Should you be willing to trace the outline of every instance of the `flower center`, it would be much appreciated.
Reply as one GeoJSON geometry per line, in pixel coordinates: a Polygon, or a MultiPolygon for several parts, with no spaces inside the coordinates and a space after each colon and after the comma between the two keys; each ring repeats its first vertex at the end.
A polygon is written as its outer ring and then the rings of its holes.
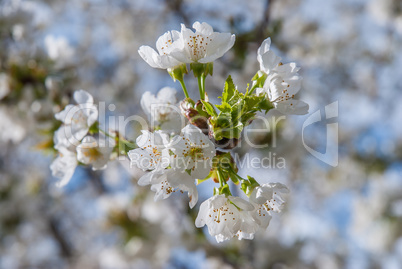
{"type": "Polygon", "coordinates": [[[213,213],[209,215],[209,216],[214,222],[219,223],[222,221],[226,222],[227,221],[231,219],[234,220],[236,220],[236,216],[234,216],[234,212],[230,211],[229,212],[229,207],[226,205],[223,206],[217,209],[213,209],[213,213]]]}
{"type": "Polygon", "coordinates": [[[102,156],[101,152],[95,147],[88,147],[90,148],[85,148],[85,150],[83,150],[83,155],[88,158],[89,158],[90,163],[91,162],[97,159],[102,156]]]}
{"type": "Polygon", "coordinates": [[[207,43],[212,41],[212,39],[208,37],[204,37],[203,35],[198,34],[196,35],[192,35],[188,38],[190,39],[188,43],[186,44],[189,46],[190,50],[190,56],[192,60],[196,62],[197,61],[205,57],[208,45],[209,44],[207,43]]]}
{"type": "Polygon", "coordinates": [[[188,152],[188,157],[192,158],[194,160],[202,159],[203,157],[203,150],[201,148],[197,147],[191,147],[188,152]]]}

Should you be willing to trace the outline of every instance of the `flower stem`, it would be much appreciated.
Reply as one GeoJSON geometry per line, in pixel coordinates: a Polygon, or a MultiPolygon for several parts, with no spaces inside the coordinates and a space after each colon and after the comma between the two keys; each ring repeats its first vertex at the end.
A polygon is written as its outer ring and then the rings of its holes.
{"type": "Polygon", "coordinates": [[[204,74],[201,75],[202,79],[202,85],[204,100],[205,98],[205,83],[206,75],[204,74]]]}
{"type": "Polygon", "coordinates": [[[246,95],[247,96],[253,93],[257,87],[257,84],[256,84],[250,89],[251,90],[247,92],[246,95]]]}
{"type": "Polygon", "coordinates": [[[115,138],[115,137],[111,135],[107,132],[99,128],[99,131],[105,135],[111,138],[115,138]]]}
{"type": "Polygon", "coordinates": [[[219,182],[221,187],[223,187],[226,183],[224,179],[223,180],[223,176],[220,170],[221,169],[217,169],[217,173],[219,182]]]}
{"type": "Polygon", "coordinates": [[[188,91],[187,93],[187,89],[186,87],[183,79],[178,79],[178,81],[179,81],[181,85],[186,98],[189,98],[188,91]]]}
{"type": "Polygon", "coordinates": [[[203,75],[199,75],[201,76],[198,76],[198,88],[199,86],[200,99],[203,100],[205,99],[205,94],[203,82],[205,81],[205,77],[203,75]]]}

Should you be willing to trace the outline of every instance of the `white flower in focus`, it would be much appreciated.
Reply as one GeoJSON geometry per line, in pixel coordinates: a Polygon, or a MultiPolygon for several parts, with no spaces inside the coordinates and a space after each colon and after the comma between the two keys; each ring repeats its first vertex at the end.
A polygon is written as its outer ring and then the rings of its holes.
{"type": "Polygon", "coordinates": [[[153,120],[160,123],[172,120],[176,118],[178,113],[175,114],[176,111],[175,106],[177,102],[176,95],[176,90],[170,87],[164,87],[158,92],[157,96],[153,95],[152,93],[148,91],[143,94],[141,100],[141,106],[144,112],[153,120]]]}
{"type": "Polygon", "coordinates": [[[0,100],[6,96],[10,91],[10,82],[9,77],[8,75],[4,73],[0,73],[0,100]]]}
{"type": "Polygon", "coordinates": [[[205,22],[201,23],[197,21],[193,25],[195,32],[189,29],[183,24],[181,26],[181,31],[180,36],[182,39],[183,45],[183,49],[176,49],[171,52],[171,55],[179,61],[183,63],[207,63],[212,62],[221,57],[234,45],[235,39],[235,35],[228,33],[213,32],[213,28],[205,22]]]}
{"type": "Polygon", "coordinates": [[[66,148],[59,148],[59,156],[54,160],[50,166],[51,172],[52,170],[52,175],[60,179],[60,180],[57,184],[58,187],[62,187],[66,185],[70,180],[73,175],[77,165],[78,164],[77,159],[76,153],[71,151],[66,148]]]}
{"type": "Polygon", "coordinates": [[[45,38],[45,45],[49,58],[56,61],[60,61],[62,63],[68,63],[74,55],[74,51],[73,49],[68,43],[67,39],[64,37],[55,37],[51,35],[47,35],[45,38]]]}
{"type": "Polygon", "coordinates": [[[196,186],[192,177],[186,172],[182,172],[171,169],[166,169],[161,173],[155,174],[151,177],[141,177],[137,184],[143,186],[151,184],[151,190],[156,192],[154,197],[155,201],[168,198],[171,194],[177,191],[184,192],[188,192],[188,196],[190,199],[189,204],[190,208],[194,207],[198,200],[198,194],[196,186]]]}
{"type": "Polygon", "coordinates": [[[98,115],[98,111],[96,107],[93,103],[93,98],[90,94],[83,90],[79,90],[74,92],[74,98],[78,105],[67,105],[64,110],[56,114],[55,118],[65,123],[55,132],[55,148],[65,147],[67,148],[73,145],[78,145],[81,140],[85,137],[88,132],[90,127],[97,121],[98,115]]]}
{"type": "Polygon", "coordinates": [[[240,239],[252,239],[254,234],[258,227],[258,223],[254,222],[250,214],[251,211],[255,209],[252,204],[239,197],[229,196],[221,195],[215,195],[202,203],[197,217],[194,224],[199,228],[208,225],[208,230],[211,236],[214,236],[218,243],[232,238],[236,236],[240,239]]]}
{"type": "Polygon", "coordinates": [[[281,195],[281,194],[289,192],[288,188],[284,185],[280,183],[270,183],[268,184],[264,184],[255,188],[251,194],[249,198],[251,203],[255,204],[256,208],[255,212],[253,212],[253,216],[256,221],[260,223],[260,228],[266,229],[268,226],[271,219],[271,212],[280,213],[285,202],[281,195]]]}
{"type": "Polygon", "coordinates": [[[156,43],[156,47],[158,51],[156,51],[152,48],[148,46],[141,46],[138,51],[143,60],[147,62],[150,66],[154,68],[167,69],[171,69],[181,64],[181,62],[172,57],[171,54],[172,50],[179,49],[183,47],[182,40],[178,31],[169,31],[159,37],[156,43]]]}
{"type": "Polygon", "coordinates": [[[260,70],[268,75],[262,88],[257,88],[257,95],[266,94],[270,102],[283,114],[293,114],[300,115],[307,114],[309,106],[302,101],[293,99],[296,94],[298,93],[301,88],[302,77],[297,72],[301,69],[294,63],[281,64],[281,57],[276,56],[274,52],[270,50],[270,46],[271,42],[270,37],[263,41],[263,42],[258,50],[257,58],[260,64],[260,70]]]}
{"type": "Polygon", "coordinates": [[[191,208],[195,205],[198,199],[198,193],[193,179],[186,171],[176,171],[172,169],[165,169],[169,166],[171,157],[169,151],[166,147],[169,143],[169,135],[161,131],[156,131],[153,133],[143,130],[141,135],[137,138],[136,142],[139,148],[129,151],[128,155],[131,161],[131,165],[135,165],[145,171],[151,171],[144,175],[139,179],[138,184],[142,186],[151,185],[151,190],[156,192],[155,196],[155,200],[167,199],[172,193],[178,190],[187,192],[190,199],[189,203],[191,208]]]}
{"type": "Polygon", "coordinates": [[[189,124],[182,129],[182,135],[174,137],[168,146],[168,147],[174,154],[172,157],[171,165],[173,169],[180,171],[188,171],[193,179],[204,179],[209,173],[212,167],[212,160],[216,153],[215,147],[211,140],[207,136],[202,133],[201,129],[191,124],[189,124]]]}
{"type": "Polygon", "coordinates": [[[169,135],[161,131],[156,131],[152,133],[146,130],[142,130],[142,134],[136,139],[136,143],[139,148],[128,151],[128,155],[131,163],[131,166],[135,165],[139,168],[145,171],[152,171],[147,173],[140,178],[140,182],[151,182],[152,177],[162,174],[164,172],[165,168],[169,166],[170,161],[170,157],[169,152],[166,146],[169,142],[169,135]]]}
{"type": "Polygon", "coordinates": [[[100,138],[99,144],[94,137],[90,136],[86,136],[77,147],[76,152],[77,150],[77,160],[82,163],[87,165],[91,164],[93,170],[98,170],[106,168],[107,164],[110,159],[111,154],[115,145],[114,140],[110,139],[105,139],[105,137],[100,138]]]}

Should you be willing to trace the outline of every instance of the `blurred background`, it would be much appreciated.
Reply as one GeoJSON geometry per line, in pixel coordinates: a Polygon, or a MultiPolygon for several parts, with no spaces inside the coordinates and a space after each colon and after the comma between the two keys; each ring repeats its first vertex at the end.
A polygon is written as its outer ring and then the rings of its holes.
{"type": "MultiPolygon", "coordinates": [[[[0,268],[276,268],[376,268],[392,269],[402,268],[402,3],[398,0],[266,0],[199,1],[187,0],[113,0],[44,0],[40,1],[4,0],[0,2],[0,268]],[[243,143],[236,151],[242,157],[246,151],[255,156],[267,156],[274,153],[277,159],[285,158],[285,167],[266,169],[241,169],[239,174],[254,176],[259,182],[283,182],[291,189],[284,212],[274,216],[267,231],[258,233],[254,240],[231,241],[218,245],[205,229],[198,229],[193,225],[200,203],[212,195],[213,181],[199,184],[200,199],[197,207],[189,211],[187,196],[176,195],[160,202],[153,202],[153,192],[135,184],[142,172],[129,168],[128,161],[112,162],[102,173],[83,167],[78,167],[69,185],[61,189],[55,187],[56,179],[51,176],[49,166],[56,155],[52,149],[52,134],[59,126],[53,115],[69,103],[74,90],[84,88],[98,101],[106,101],[108,116],[145,115],[139,108],[139,101],[144,91],[156,92],[164,86],[176,87],[179,99],[184,97],[179,84],[172,81],[166,71],[151,68],[139,57],[137,50],[142,45],[154,46],[156,39],[167,30],[180,29],[180,22],[190,27],[196,20],[208,22],[216,31],[236,33],[235,47],[214,64],[214,77],[207,77],[207,90],[212,102],[217,99],[227,76],[231,74],[240,89],[244,89],[258,69],[256,51],[263,40],[270,35],[273,44],[272,49],[287,62],[294,61],[302,68],[303,88],[298,97],[310,105],[310,115],[318,110],[325,120],[325,106],[337,102],[338,117],[309,125],[303,131],[303,124],[309,116],[290,116],[280,122],[275,132],[261,132],[251,138],[257,143],[269,143],[269,147],[253,149],[243,143]],[[338,165],[329,165],[310,154],[305,145],[324,154],[327,143],[327,132],[338,133],[338,157],[331,153],[332,160],[338,160],[338,165]]],[[[189,75],[185,77],[191,96],[197,96],[196,80],[189,75]]],[[[133,126],[128,138],[134,140],[139,131],[133,126]]],[[[261,122],[255,121],[249,128],[257,128],[261,122]]],[[[269,119],[280,114],[261,115],[269,119]]]]}

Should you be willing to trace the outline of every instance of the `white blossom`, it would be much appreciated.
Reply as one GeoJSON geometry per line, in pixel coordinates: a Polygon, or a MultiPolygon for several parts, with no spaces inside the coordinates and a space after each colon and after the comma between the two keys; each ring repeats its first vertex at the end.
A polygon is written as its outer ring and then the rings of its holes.
{"type": "Polygon", "coordinates": [[[209,173],[212,167],[212,159],[216,153],[215,147],[211,140],[207,136],[202,133],[201,129],[191,124],[189,124],[182,129],[182,134],[173,138],[168,147],[173,153],[171,165],[173,169],[180,171],[188,171],[193,179],[204,179],[209,173]]]}
{"type": "Polygon", "coordinates": [[[93,170],[98,170],[106,168],[107,164],[109,161],[115,144],[112,139],[107,139],[102,136],[99,139],[99,143],[94,137],[90,136],[86,136],[77,147],[76,152],[77,150],[77,160],[82,163],[87,165],[91,164],[93,170]]]}
{"type": "Polygon", "coordinates": [[[260,64],[260,70],[268,75],[262,88],[257,88],[257,94],[266,94],[270,102],[283,114],[295,114],[300,115],[307,114],[309,106],[302,101],[293,99],[296,93],[298,93],[301,88],[302,77],[297,73],[300,68],[294,63],[281,64],[281,59],[272,51],[270,49],[271,40],[268,38],[263,42],[258,50],[257,58],[260,64]]]}
{"type": "Polygon", "coordinates": [[[215,195],[202,203],[197,217],[194,224],[199,228],[207,224],[210,235],[215,237],[218,243],[232,238],[236,236],[240,239],[252,239],[256,230],[258,229],[258,224],[253,219],[250,214],[255,208],[252,204],[239,197],[229,196],[221,195],[215,195]]]}
{"type": "Polygon", "coordinates": [[[136,143],[139,148],[131,150],[128,153],[131,163],[131,165],[135,165],[139,168],[145,171],[157,171],[162,170],[169,166],[170,161],[170,157],[168,149],[166,147],[169,142],[169,136],[165,132],[161,131],[150,132],[146,130],[142,130],[142,134],[136,139],[136,143]]]}
{"type": "Polygon", "coordinates": [[[51,172],[52,170],[52,175],[60,179],[60,180],[57,184],[57,186],[62,187],[66,185],[70,180],[73,175],[77,165],[78,164],[77,159],[76,153],[66,148],[59,148],[59,156],[54,160],[50,166],[51,172]]]}
{"type": "Polygon", "coordinates": [[[255,205],[256,209],[253,213],[253,216],[256,221],[259,222],[261,228],[265,230],[268,226],[271,219],[271,212],[280,213],[285,202],[281,195],[281,194],[289,192],[288,188],[284,185],[280,183],[270,183],[268,184],[264,184],[255,188],[251,194],[249,198],[250,202],[255,205]]]}
{"type": "Polygon", "coordinates": [[[144,112],[154,121],[161,123],[171,121],[178,118],[177,117],[180,112],[176,113],[177,111],[176,107],[177,101],[176,94],[176,90],[170,87],[165,87],[160,90],[156,96],[148,91],[143,94],[141,100],[141,106],[144,112]]]}
{"type": "Polygon", "coordinates": [[[201,23],[197,21],[193,24],[194,32],[183,24],[181,26],[180,38],[182,39],[182,48],[177,47],[176,49],[172,50],[171,55],[179,61],[183,63],[207,63],[212,62],[221,57],[234,45],[235,39],[235,35],[228,33],[224,33],[214,32],[212,27],[206,22],[201,23]]]}
{"type": "Polygon", "coordinates": [[[93,103],[93,98],[90,94],[83,90],[79,90],[74,92],[74,98],[78,105],[67,105],[64,110],[60,112],[55,115],[56,118],[64,123],[55,133],[55,148],[65,147],[67,148],[73,145],[78,145],[81,140],[86,136],[88,132],[90,127],[96,122],[98,115],[98,111],[96,107],[93,103]]]}
{"type": "Polygon", "coordinates": [[[147,62],[150,66],[154,68],[167,69],[171,69],[181,64],[181,62],[172,57],[171,54],[172,50],[179,48],[180,50],[183,46],[179,31],[169,31],[164,34],[158,38],[156,44],[157,52],[152,48],[148,46],[141,46],[138,51],[143,60],[147,62]]]}
{"type": "Polygon", "coordinates": [[[129,151],[128,154],[130,161],[131,166],[135,165],[136,166],[144,171],[150,171],[144,174],[139,180],[139,183],[145,185],[150,184],[154,176],[158,176],[162,175],[165,171],[166,167],[168,167],[170,162],[170,157],[169,152],[166,146],[169,142],[169,136],[165,133],[161,131],[156,131],[152,133],[146,130],[142,130],[142,135],[136,138],[136,143],[139,148],[135,149],[129,151]]]}
{"type": "Polygon", "coordinates": [[[168,198],[171,194],[177,191],[184,192],[188,192],[188,196],[190,199],[189,204],[190,208],[194,207],[198,200],[198,194],[196,186],[192,177],[186,172],[176,171],[172,169],[167,169],[151,176],[142,176],[138,182],[139,185],[143,186],[151,184],[151,190],[156,192],[154,197],[155,201],[168,198]]]}
{"type": "Polygon", "coordinates": [[[187,191],[190,199],[189,203],[191,208],[195,205],[198,199],[198,193],[194,182],[194,178],[189,175],[186,170],[167,169],[170,164],[170,160],[175,157],[170,156],[171,145],[169,140],[169,136],[163,131],[156,131],[152,133],[146,130],[143,130],[141,135],[137,138],[136,142],[139,148],[132,150],[128,153],[132,165],[135,165],[141,169],[148,172],[139,179],[138,184],[142,186],[151,185],[151,190],[156,191],[155,200],[165,199],[170,196],[173,192],[180,191],[187,191]]]}

